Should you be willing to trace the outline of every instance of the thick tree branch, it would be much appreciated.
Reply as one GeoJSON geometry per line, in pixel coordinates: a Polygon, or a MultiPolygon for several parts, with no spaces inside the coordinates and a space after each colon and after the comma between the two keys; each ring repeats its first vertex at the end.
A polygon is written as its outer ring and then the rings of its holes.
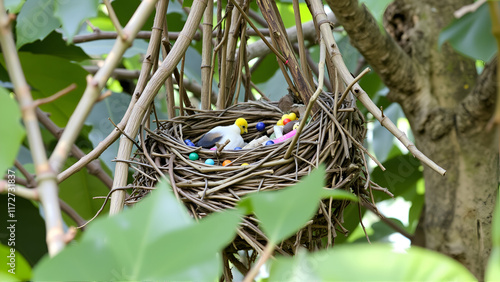
{"type": "Polygon", "coordinates": [[[408,95],[414,93],[418,90],[419,86],[416,79],[417,72],[410,57],[406,54],[388,34],[381,32],[378,24],[364,4],[360,6],[357,0],[326,0],[331,9],[335,14],[339,23],[343,25],[351,40],[351,44],[359,50],[366,60],[380,76],[383,81],[390,89],[399,93],[408,95]]]}
{"type": "Polygon", "coordinates": [[[464,132],[472,128],[479,128],[482,130],[491,118],[495,108],[495,102],[497,97],[496,93],[498,85],[496,80],[497,76],[497,62],[498,58],[497,57],[487,64],[480,76],[477,79],[477,83],[468,96],[459,103],[456,109],[456,119],[457,127],[460,132],[464,132]]]}

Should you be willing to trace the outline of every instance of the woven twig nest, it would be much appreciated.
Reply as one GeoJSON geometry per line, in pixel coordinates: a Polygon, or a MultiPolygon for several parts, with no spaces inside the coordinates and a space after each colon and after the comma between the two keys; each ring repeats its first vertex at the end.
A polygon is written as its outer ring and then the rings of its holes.
{"type": "MultiPolygon", "coordinates": [[[[364,118],[357,108],[346,102],[338,111],[336,120],[334,116],[334,97],[322,93],[317,102],[322,107],[309,121],[304,128],[290,158],[285,161],[284,156],[291,142],[291,138],[282,143],[245,150],[229,150],[217,151],[189,146],[184,143],[184,139],[198,140],[205,132],[218,125],[232,125],[237,118],[244,117],[248,122],[249,133],[243,135],[245,142],[249,142],[271,130],[284,113],[277,107],[277,103],[257,102],[241,103],[222,111],[212,111],[194,110],[195,114],[187,116],[178,116],[170,120],[160,122],[157,130],[149,133],[145,143],[147,152],[137,151],[133,164],[137,170],[133,184],[134,190],[125,204],[132,204],[140,200],[161,177],[159,171],[170,179],[172,188],[179,199],[184,202],[193,217],[200,218],[212,212],[235,206],[239,199],[248,194],[263,191],[283,189],[299,181],[301,177],[308,175],[313,168],[323,163],[327,170],[326,182],[329,189],[343,189],[358,194],[366,194],[365,186],[366,180],[361,172],[365,170],[362,143],[365,136],[364,118]],[[257,122],[265,122],[266,130],[260,133],[255,127],[257,122]],[[188,156],[195,151],[199,156],[199,160],[190,160],[188,156]],[[215,165],[208,165],[203,162],[209,158],[215,160],[215,165]],[[227,159],[233,162],[227,166],[222,166],[222,162],[227,159]],[[250,165],[241,166],[244,162],[250,165]]],[[[337,232],[348,233],[342,226],[343,218],[343,210],[349,201],[333,201],[325,200],[311,223],[302,230],[279,246],[278,252],[292,254],[298,245],[311,249],[321,247],[321,239],[327,236],[335,237],[337,232]]],[[[263,250],[266,239],[255,218],[247,217],[233,244],[229,248],[230,252],[251,248],[263,250]]]]}

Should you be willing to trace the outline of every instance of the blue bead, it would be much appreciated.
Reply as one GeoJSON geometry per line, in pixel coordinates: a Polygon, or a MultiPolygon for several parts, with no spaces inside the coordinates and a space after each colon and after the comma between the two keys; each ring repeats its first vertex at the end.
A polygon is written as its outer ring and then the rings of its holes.
{"type": "Polygon", "coordinates": [[[187,142],[187,145],[190,146],[195,147],[195,144],[194,143],[190,141],[191,142],[187,142]]]}
{"type": "Polygon", "coordinates": [[[266,142],[265,145],[272,145],[275,143],[271,140],[270,140],[266,142]]]}
{"type": "Polygon", "coordinates": [[[234,150],[241,150],[243,148],[239,147],[235,147],[234,150]]]}
{"type": "Polygon", "coordinates": [[[258,122],[256,125],[256,129],[259,131],[261,131],[265,130],[265,124],[262,122],[258,122]]]}
{"type": "Polygon", "coordinates": [[[206,159],[205,162],[205,164],[211,165],[215,165],[213,164],[215,163],[213,159],[206,159]]]}
{"type": "Polygon", "coordinates": [[[185,141],[184,139],[184,143],[187,145],[190,145],[188,144],[193,142],[189,139],[186,139],[185,141]]]}

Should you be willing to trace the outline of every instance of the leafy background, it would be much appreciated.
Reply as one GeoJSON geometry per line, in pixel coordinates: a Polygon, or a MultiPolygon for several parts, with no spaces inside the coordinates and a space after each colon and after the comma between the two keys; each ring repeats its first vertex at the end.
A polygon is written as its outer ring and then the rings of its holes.
{"type": "MultiPolygon", "coordinates": [[[[17,271],[14,277],[8,275],[3,263],[0,280],[44,280],[48,279],[73,280],[75,276],[82,280],[181,279],[206,280],[206,277],[217,278],[221,270],[219,252],[233,237],[242,212],[255,213],[275,243],[298,227],[307,217],[319,198],[325,196],[320,193],[301,194],[290,188],[280,194],[263,193],[242,201],[241,210],[215,214],[196,224],[163,185],[155,194],[131,210],[112,218],[100,216],[79,239],[53,260],[46,257],[45,233],[41,211],[37,203],[17,198],[18,216],[24,220],[17,225],[17,271]],[[304,197],[312,204],[289,206],[289,213],[280,215],[278,225],[269,206],[276,205],[276,197],[285,197],[291,204],[304,197]],[[192,243],[202,240],[206,243],[193,249],[192,243]],[[160,263],[171,268],[155,267],[160,263]],[[129,236],[120,236],[125,231],[129,236]]],[[[64,127],[85,89],[86,67],[107,56],[114,40],[102,40],[73,44],[74,37],[92,32],[85,19],[103,31],[113,31],[113,26],[100,1],[28,0],[6,0],[5,5],[10,12],[17,14],[14,30],[20,59],[34,98],[47,97],[75,82],[78,88],[64,97],[42,107],[59,127],[64,127]]],[[[437,254],[414,248],[406,252],[394,253],[389,245],[366,246],[363,232],[358,223],[358,209],[352,205],[345,211],[345,226],[351,231],[350,236],[336,238],[336,252],[327,250],[313,254],[304,253],[292,258],[278,258],[271,266],[271,280],[293,277],[316,279],[361,280],[377,278],[381,280],[471,280],[471,275],[459,265],[437,254]],[[392,271],[384,270],[387,265],[395,265],[392,271]],[[440,271],[432,271],[439,261],[440,271]],[[417,267],[419,276],[413,276],[417,267]]],[[[421,166],[394,137],[377,123],[369,122],[366,146],[388,169],[384,173],[372,163],[371,178],[394,193],[395,200],[382,193],[375,194],[381,209],[390,219],[410,233],[414,232],[422,209],[425,192],[421,166]]],[[[11,94],[12,88],[2,55],[0,61],[0,117],[4,121],[0,126],[0,173],[4,174],[16,159],[29,169],[33,167],[20,117],[20,112],[11,94]]],[[[458,19],[442,31],[439,44],[450,44],[465,55],[477,60],[479,72],[484,61],[489,60],[496,51],[487,8],[485,4],[475,12],[458,19]]],[[[77,142],[83,151],[88,152],[113,129],[107,118],[119,120],[127,108],[131,93],[126,81],[111,79],[106,87],[114,93],[109,98],[95,105],[77,142]]],[[[86,219],[90,219],[101,206],[103,200],[92,200],[93,197],[107,195],[108,189],[84,169],[60,184],[60,197],[86,219]]],[[[361,79],[361,85],[392,120],[411,137],[409,125],[400,107],[386,100],[387,89],[375,72],[361,79]]],[[[274,101],[286,94],[285,84],[274,57],[268,54],[252,76],[252,80],[274,101]]],[[[397,242],[408,248],[409,243],[376,217],[362,209],[363,219],[372,242],[397,242]]],[[[193,42],[187,51],[185,76],[201,85],[200,61],[201,45],[193,42]]],[[[138,38],[122,59],[120,67],[132,70],[139,69],[148,41],[138,38]]],[[[497,206],[494,234],[494,249],[488,274],[490,278],[500,279],[500,212],[497,206]]],[[[353,74],[361,55],[350,44],[345,32],[338,32],[335,36],[346,63],[353,74]]],[[[180,31],[185,22],[186,16],[177,1],[170,1],[167,17],[170,31],[180,31]]],[[[139,0],[117,0],[112,2],[122,26],[126,23],[139,4],[139,0]]],[[[295,25],[291,1],[279,1],[278,7],[287,28],[295,25]]],[[[115,143],[100,158],[101,163],[112,177],[117,147],[115,143]]],[[[380,23],[384,9],[392,1],[363,1],[380,23]]],[[[48,155],[54,147],[56,139],[42,128],[48,155]]],[[[6,228],[0,229],[1,253],[8,254],[6,228]]],[[[302,0],[300,8],[303,23],[313,19],[302,0]]],[[[166,109],[163,89],[155,102],[158,109],[166,109]]],[[[316,61],[319,55],[318,46],[310,46],[309,51],[316,61]]],[[[320,175],[310,178],[312,187],[320,187],[320,175]]],[[[142,29],[150,31],[152,16],[142,29]]],[[[74,222],[65,216],[66,226],[75,226],[74,222]]],[[[76,161],[70,157],[64,167],[68,167],[76,161]]],[[[1,201],[6,202],[6,195],[0,195],[1,201]]],[[[166,117],[165,111],[159,111],[160,116],[166,117]]],[[[1,212],[1,222],[7,222],[1,212]]],[[[252,36],[248,43],[258,40],[252,36]]],[[[214,86],[219,80],[215,74],[214,86]]]]}

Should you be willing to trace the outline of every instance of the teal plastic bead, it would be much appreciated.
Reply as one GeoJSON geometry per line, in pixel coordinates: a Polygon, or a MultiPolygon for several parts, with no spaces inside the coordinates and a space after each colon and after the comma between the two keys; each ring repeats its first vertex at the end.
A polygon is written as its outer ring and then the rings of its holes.
{"type": "Polygon", "coordinates": [[[207,159],[205,162],[205,164],[210,165],[214,165],[215,163],[213,159],[207,159]]]}
{"type": "Polygon", "coordinates": [[[193,160],[197,160],[199,159],[199,155],[195,152],[193,152],[189,154],[189,159],[195,161],[193,160]]]}

